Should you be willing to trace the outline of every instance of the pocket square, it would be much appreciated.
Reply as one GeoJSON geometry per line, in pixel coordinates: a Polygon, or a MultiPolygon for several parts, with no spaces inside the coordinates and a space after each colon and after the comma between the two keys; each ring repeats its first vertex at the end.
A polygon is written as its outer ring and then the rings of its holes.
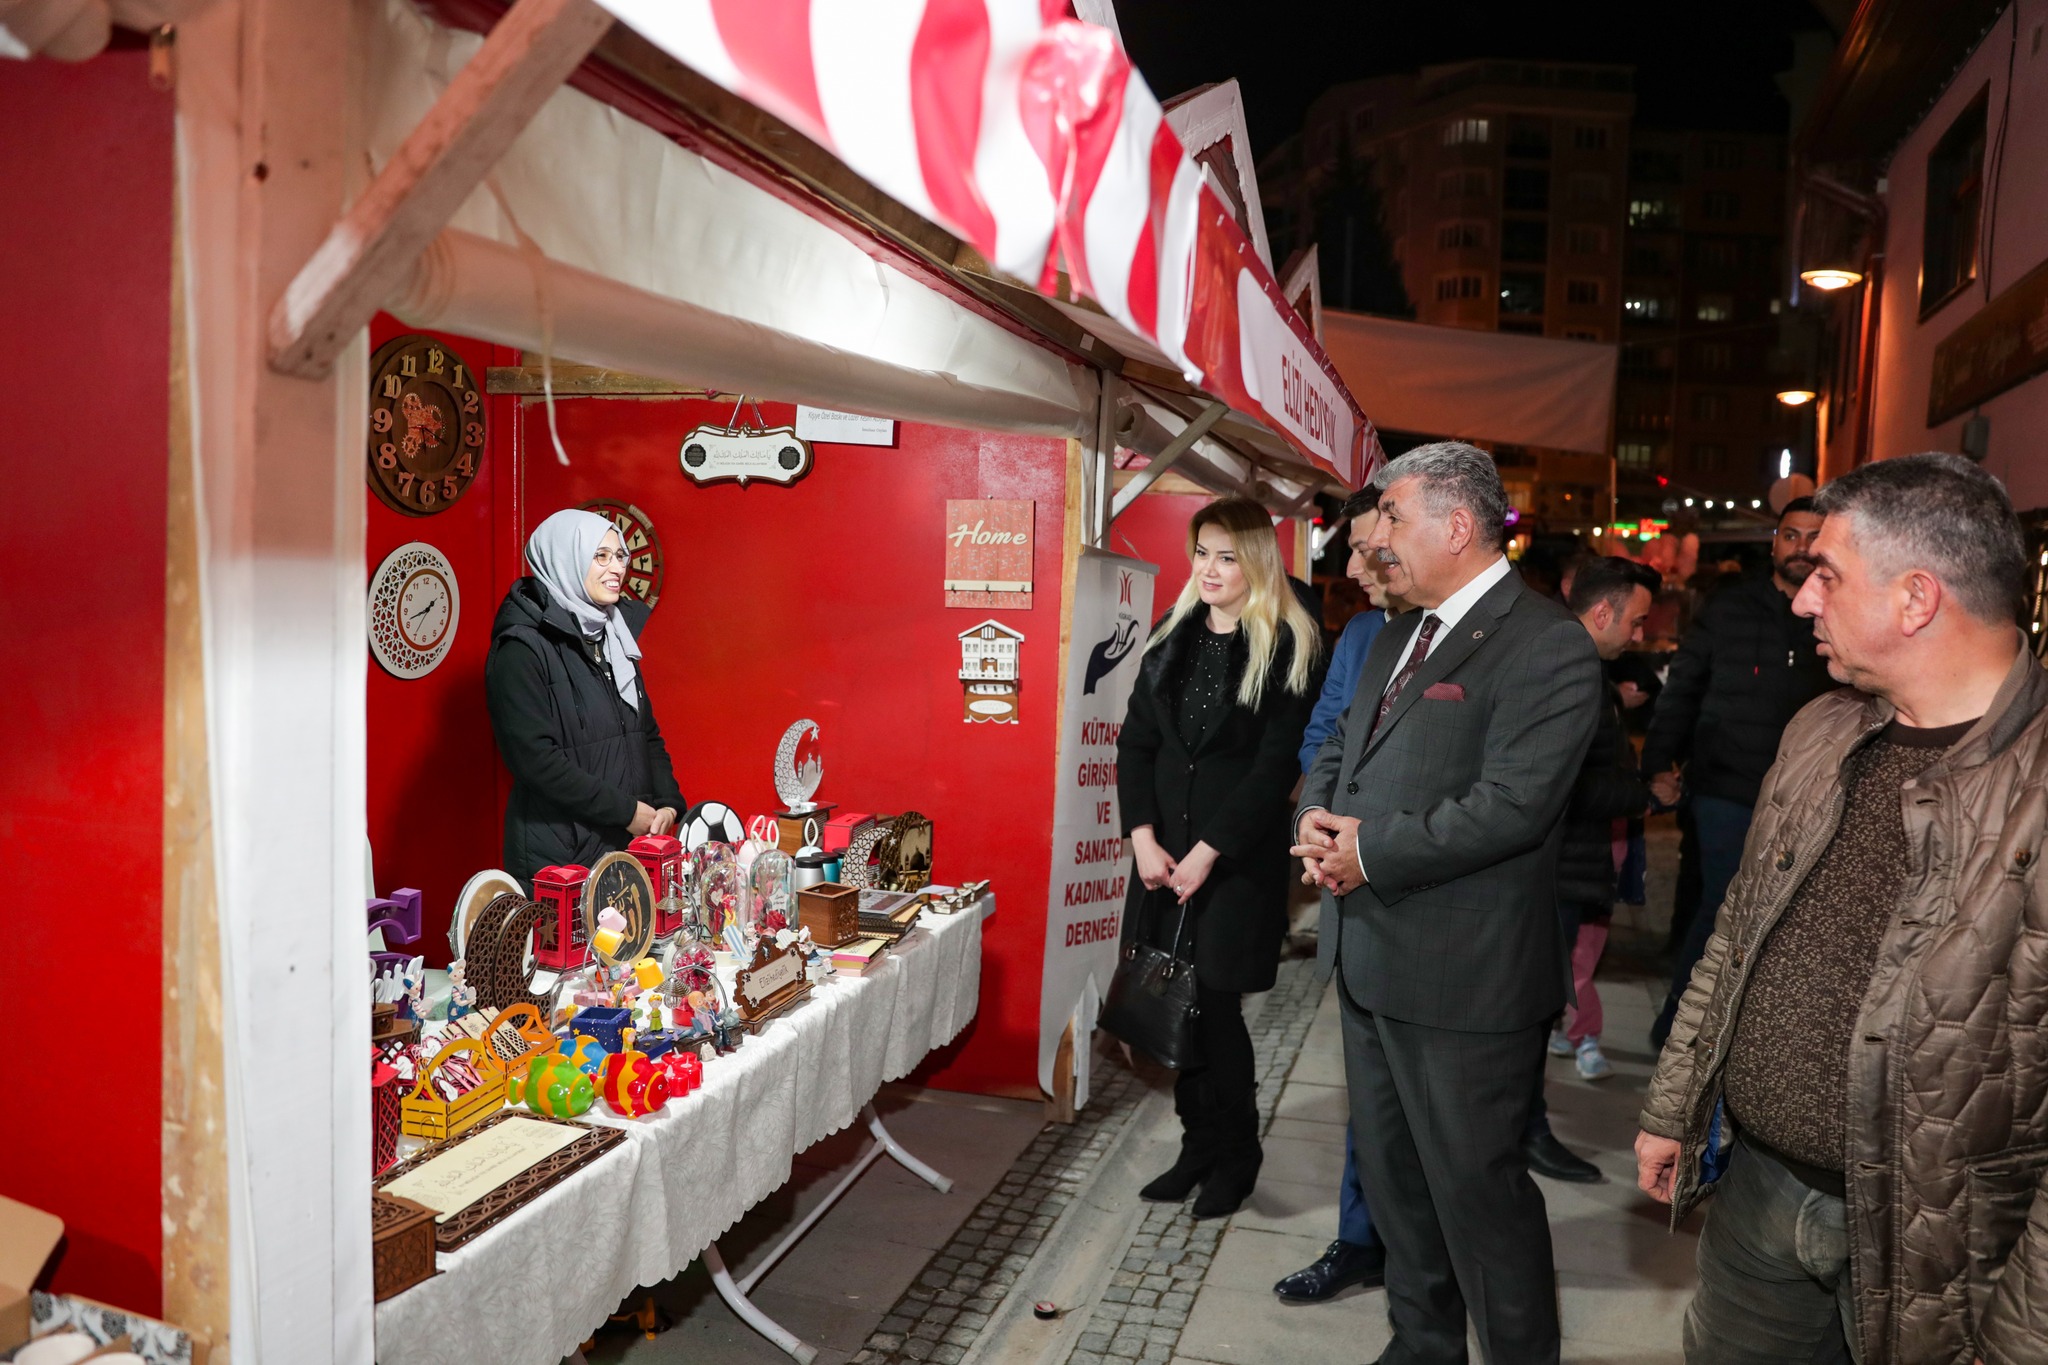
{"type": "Polygon", "coordinates": [[[1425,699],[1449,701],[1464,701],[1466,697],[1465,690],[1461,684],[1446,682],[1438,682],[1428,686],[1423,695],[1425,699]]]}

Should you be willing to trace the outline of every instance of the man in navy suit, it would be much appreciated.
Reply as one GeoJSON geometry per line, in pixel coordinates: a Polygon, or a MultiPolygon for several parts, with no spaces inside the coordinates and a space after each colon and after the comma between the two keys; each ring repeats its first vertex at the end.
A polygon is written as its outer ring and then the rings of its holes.
{"type": "MultiPolygon", "coordinates": [[[[1372,644],[1391,618],[1409,609],[1409,604],[1388,592],[1385,572],[1367,543],[1378,520],[1379,489],[1368,485],[1345,502],[1341,514],[1349,520],[1347,574],[1366,596],[1368,607],[1348,620],[1333,649],[1322,691],[1305,732],[1299,760],[1305,774],[1349,707],[1372,644]]],[[[1338,1235],[1316,1262],[1277,1281],[1274,1293],[1286,1302],[1321,1302],[1352,1286],[1371,1286],[1381,1284],[1386,1250],[1374,1228],[1357,1170],[1353,1137],[1347,1125],[1346,1157],[1340,1184],[1338,1235]]]]}
{"type": "Polygon", "coordinates": [[[1527,590],[1504,556],[1506,497],[1490,457],[1455,441],[1412,450],[1377,473],[1381,515],[1367,543],[1387,568],[1389,588],[1420,608],[1380,632],[1348,711],[1318,753],[1304,786],[1295,850],[1307,879],[1328,888],[1318,964],[1338,971],[1353,1129],[1362,1181],[1387,1252],[1385,1277],[1395,1334],[1381,1365],[1465,1365],[1468,1313],[1492,1365],[1556,1365],[1560,1348],[1551,1245],[1544,1201],[1529,1173],[1521,1145],[1550,1021],[1565,1004],[1570,968],[1555,902],[1562,816],[1595,726],[1602,671],[1590,636],[1564,606],[1527,590]]]}

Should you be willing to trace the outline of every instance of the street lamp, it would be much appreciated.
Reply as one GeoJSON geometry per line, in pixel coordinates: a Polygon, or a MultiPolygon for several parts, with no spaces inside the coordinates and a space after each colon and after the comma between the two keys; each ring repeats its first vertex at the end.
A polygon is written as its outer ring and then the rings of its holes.
{"type": "Polygon", "coordinates": [[[1788,407],[1800,407],[1815,400],[1816,392],[1805,388],[1790,388],[1776,393],[1777,401],[1788,407]]]}
{"type": "Polygon", "coordinates": [[[1803,282],[1817,289],[1827,292],[1832,292],[1852,287],[1862,282],[1864,278],[1863,272],[1844,266],[1829,266],[1800,271],[1800,277],[1803,282]]]}

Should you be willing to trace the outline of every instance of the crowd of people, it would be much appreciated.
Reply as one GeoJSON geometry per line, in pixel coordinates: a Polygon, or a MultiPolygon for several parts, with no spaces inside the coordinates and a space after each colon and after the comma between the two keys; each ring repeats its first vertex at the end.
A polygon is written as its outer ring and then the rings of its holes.
{"type": "Polygon", "coordinates": [[[1349,574],[1369,602],[1329,646],[1285,573],[1272,522],[1256,503],[1217,501],[1188,527],[1189,582],[1148,641],[1119,745],[1119,799],[1136,864],[1124,932],[1192,963],[1191,1048],[1175,1079],[1179,1158],[1141,1192],[1211,1218],[1235,1212],[1255,1189],[1261,1159],[1254,1065],[1241,997],[1274,984],[1295,885],[1320,896],[1316,969],[1337,984],[1351,1118],[1335,1239],[1320,1259],[1274,1286],[1283,1299],[1315,1303],[1356,1284],[1384,1284],[1393,1334],[1387,1365],[1449,1365],[1467,1360],[1468,1329],[1495,1365],[1558,1361],[1561,1339],[1546,1205],[1531,1172],[1566,1181],[1601,1177],[1550,1132],[1543,1096],[1546,1052],[1569,1057],[1586,1081],[1608,1080],[1596,972],[1617,898],[1641,899],[1644,817],[1677,810],[1689,893],[1673,918],[1672,985],[1652,1040],[1661,1050],[1635,1144],[1640,1188],[1681,1220],[1710,1193],[1682,1349],[1691,1365],[1950,1362],[2016,1365],[2048,1358],[2048,1109],[2048,906],[2033,888],[2048,811],[2048,680],[2022,632],[2028,569],[2017,518],[1999,482],[1961,457],[1928,454],[1864,466],[1779,512],[1766,573],[1719,586],[1654,675],[1635,654],[1665,583],[1656,569],[1619,555],[1578,557],[1550,584],[1510,563],[1506,492],[1484,451],[1447,441],[1393,459],[1346,506],[1349,574]]]}

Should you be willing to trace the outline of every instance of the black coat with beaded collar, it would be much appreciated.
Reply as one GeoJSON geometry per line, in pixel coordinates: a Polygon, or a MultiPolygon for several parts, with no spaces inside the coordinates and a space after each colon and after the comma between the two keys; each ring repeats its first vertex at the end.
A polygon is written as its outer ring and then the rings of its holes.
{"type": "MultiPolygon", "coordinates": [[[[1232,635],[1226,693],[1229,701],[1191,747],[1183,741],[1173,720],[1187,658],[1199,631],[1207,630],[1206,611],[1197,608],[1143,657],[1118,742],[1118,792],[1123,832],[1149,824],[1161,846],[1178,861],[1198,842],[1208,842],[1221,856],[1189,905],[1196,978],[1205,989],[1251,992],[1272,988],[1287,927],[1292,831],[1290,794],[1299,775],[1298,749],[1320,688],[1320,662],[1299,696],[1284,685],[1293,657],[1292,635],[1281,627],[1258,709],[1247,708],[1235,699],[1250,657],[1247,637],[1242,627],[1232,635]]],[[[1127,938],[1143,929],[1149,941],[1167,947],[1181,911],[1169,889],[1148,894],[1133,869],[1122,929],[1127,938]]]]}

